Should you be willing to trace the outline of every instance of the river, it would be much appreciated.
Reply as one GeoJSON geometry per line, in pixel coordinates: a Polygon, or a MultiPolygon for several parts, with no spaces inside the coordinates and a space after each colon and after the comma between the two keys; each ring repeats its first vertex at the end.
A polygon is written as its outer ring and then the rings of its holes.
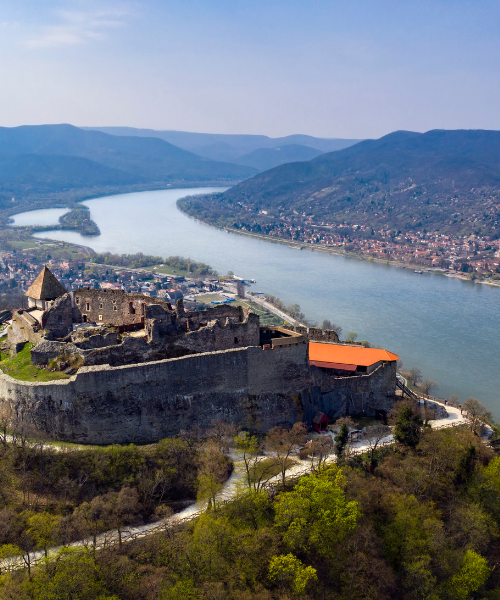
{"type": "MultiPolygon", "coordinates": [[[[456,394],[462,402],[471,396],[476,397],[492,411],[496,420],[500,422],[500,310],[500,289],[433,274],[415,274],[413,270],[396,268],[390,265],[307,250],[299,251],[282,245],[224,232],[191,219],[176,209],[176,199],[195,193],[206,193],[215,189],[197,188],[134,193],[104,197],[84,202],[101,231],[99,237],[85,237],[73,231],[45,231],[37,236],[90,246],[97,251],[120,253],[142,253],[166,256],[177,254],[208,263],[222,274],[231,270],[241,277],[257,279],[253,289],[277,295],[287,304],[298,303],[308,318],[320,322],[326,318],[343,327],[343,332],[356,331],[359,338],[398,353],[406,368],[419,367],[424,375],[438,382],[437,396],[444,397],[456,394]]],[[[64,209],[48,209],[14,215],[15,225],[55,224],[64,209]]]]}

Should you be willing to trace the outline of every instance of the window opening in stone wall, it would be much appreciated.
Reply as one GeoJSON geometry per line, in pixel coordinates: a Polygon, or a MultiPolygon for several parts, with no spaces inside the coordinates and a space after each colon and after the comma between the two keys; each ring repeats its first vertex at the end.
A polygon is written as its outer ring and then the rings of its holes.
{"type": "Polygon", "coordinates": [[[100,309],[104,308],[103,307],[103,303],[100,303],[99,306],[100,309]]]}
{"type": "Polygon", "coordinates": [[[90,304],[88,301],[86,304],[86,310],[89,311],[90,309],[90,304]]]}
{"type": "Polygon", "coordinates": [[[102,315],[99,315],[99,321],[102,321],[103,320],[102,315]]]}
{"type": "Polygon", "coordinates": [[[239,340],[236,336],[234,339],[234,343],[236,344],[239,343],[239,340]]]}
{"type": "Polygon", "coordinates": [[[119,310],[118,309],[117,305],[115,304],[114,303],[113,310],[115,311],[119,310]]]}
{"type": "Polygon", "coordinates": [[[76,298],[76,304],[79,305],[80,303],[80,302],[79,298],[76,298]]]}
{"type": "Polygon", "coordinates": [[[129,305],[129,310],[130,314],[135,314],[136,310],[135,312],[135,309],[133,305],[133,302],[130,302],[129,305]]]}
{"type": "Polygon", "coordinates": [[[87,321],[87,315],[83,315],[83,322],[86,323],[87,321]]]}

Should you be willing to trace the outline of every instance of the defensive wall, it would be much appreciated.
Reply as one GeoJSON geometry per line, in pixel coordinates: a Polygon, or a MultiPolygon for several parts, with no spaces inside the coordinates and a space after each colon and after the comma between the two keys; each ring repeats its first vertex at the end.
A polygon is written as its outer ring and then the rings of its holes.
{"type": "Polygon", "coordinates": [[[213,418],[233,422],[243,428],[265,431],[278,424],[289,426],[298,421],[311,422],[318,409],[331,418],[354,413],[374,415],[376,410],[390,410],[394,401],[395,363],[384,364],[371,374],[359,377],[335,378],[308,364],[307,343],[266,350],[259,346],[225,350],[139,364],[114,367],[107,365],[83,367],[70,379],[44,383],[22,382],[0,373],[0,416],[9,418],[13,429],[22,428],[34,435],[46,435],[53,439],[83,443],[107,444],[111,443],[150,442],[172,435],[195,424],[206,427],[213,418]]]}
{"type": "Polygon", "coordinates": [[[55,439],[75,442],[104,444],[126,442],[149,442],[173,435],[195,423],[205,427],[214,419],[221,419],[263,431],[281,422],[293,424],[303,412],[295,392],[309,384],[307,356],[307,347],[303,345],[270,351],[257,347],[221,351],[128,366],[110,367],[106,365],[82,368],[70,379],[44,383],[20,382],[4,374],[0,375],[0,414],[9,415],[18,428],[22,426],[33,434],[46,434],[55,439]]]}

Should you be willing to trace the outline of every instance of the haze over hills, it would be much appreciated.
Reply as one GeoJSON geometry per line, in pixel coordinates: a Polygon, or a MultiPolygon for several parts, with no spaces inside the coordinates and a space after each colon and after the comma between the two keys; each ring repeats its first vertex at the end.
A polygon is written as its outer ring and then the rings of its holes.
{"type": "Polygon", "coordinates": [[[285,218],[303,218],[313,223],[365,224],[373,227],[406,231],[420,229],[456,233],[473,233],[498,236],[500,232],[500,132],[483,130],[434,130],[423,134],[401,131],[393,133],[376,140],[366,140],[346,149],[322,155],[310,161],[283,165],[240,183],[223,194],[211,198],[193,199],[185,203],[184,208],[190,213],[219,224],[246,223],[250,228],[285,218]]]}
{"type": "Polygon", "coordinates": [[[254,167],[260,171],[265,171],[280,165],[293,162],[310,160],[324,153],[320,150],[297,144],[291,144],[283,146],[270,148],[260,148],[238,158],[235,162],[238,164],[254,167]]]}
{"type": "Polygon", "coordinates": [[[10,128],[0,128],[0,208],[13,207],[30,201],[49,200],[54,198],[71,200],[79,197],[127,190],[129,186],[144,189],[172,185],[214,183],[229,184],[255,174],[256,170],[250,167],[213,161],[196,155],[160,139],[152,138],[115,136],[96,131],[80,129],[71,125],[55,125],[25,126],[10,128]]]}
{"type": "MultiPolygon", "coordinates": [[[[159,137],[179,147],[210,159],[241,163],[239,159],[256,150],[267,148],[275,148],[293,145],[299,145],[325,152],[331,152],[351,146],[360,141],[355,139],[327,138],[317,138],[312,136],[297,134],[277,138],[273,138],[263,135],[229,134],[215,134],[175,131],[160,131],[149,129],[139,129],[128,127],[95,127],[91,129],[119,136],[159,137]]],[[[276,165],[270,164],[264,167],[269,168],[276,165]]],[[[308,156],[304,156],[303,160],[312,158],[308,156]]],[[[291,160],[299,160],[295,158],[291,160]]]]}

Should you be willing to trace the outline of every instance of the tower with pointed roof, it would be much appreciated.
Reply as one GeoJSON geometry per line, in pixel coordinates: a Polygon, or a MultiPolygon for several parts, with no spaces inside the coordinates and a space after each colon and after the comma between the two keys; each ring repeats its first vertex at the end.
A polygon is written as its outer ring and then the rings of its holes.
{"type": "Polygon", "coordinates": [[[35,307],[42,310],[48,308],[50,302],[67,293],[67,291],[64,287],[48,268],[46,265],[44,267],[28,290],[24,293],[28,298],[28,304],[29,308],[35,307]]]}

